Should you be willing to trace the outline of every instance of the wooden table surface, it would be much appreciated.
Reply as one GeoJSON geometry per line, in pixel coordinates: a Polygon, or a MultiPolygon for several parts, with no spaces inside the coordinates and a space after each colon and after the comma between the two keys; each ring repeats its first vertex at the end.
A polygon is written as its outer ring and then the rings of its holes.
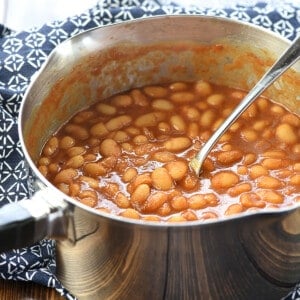
{"type": "Polygon", "coordinates": [[[0,299],[3,300],[65,300],[65,298],[60,296],[54,289],[45,287],[31,282],[19,282],[4,280],[0,280],[0,299]]]}

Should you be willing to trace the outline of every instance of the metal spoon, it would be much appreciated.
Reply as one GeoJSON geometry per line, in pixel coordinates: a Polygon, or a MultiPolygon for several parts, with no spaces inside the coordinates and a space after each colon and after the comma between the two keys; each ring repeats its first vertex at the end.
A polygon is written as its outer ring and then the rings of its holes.
{"type": "Polygon", "coordinates": [[[291,66],[300,58],[300,36],[295,39],[291,45],[280,57],[274,64],[267,72],[250,91],[234,110],[220,126],[212,135],[209,139],[197,154],[190,162],[190,166],[198,176],[201,174],[202,165],[209,153],[221,137],[227,130],[237,119],[267,87],[268,87],[291,66]]]}

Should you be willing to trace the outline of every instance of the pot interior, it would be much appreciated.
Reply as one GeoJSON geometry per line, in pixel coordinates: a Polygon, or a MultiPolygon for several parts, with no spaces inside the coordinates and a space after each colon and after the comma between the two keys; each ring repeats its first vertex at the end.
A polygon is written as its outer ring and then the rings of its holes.
{"type": "MultiPolygon", "coordinates": [[[[116,93],[136,87],[178,81],[193,81],[201,79],[221,85],[249,90],[283,50],[288,46],[287,42],[264,30],[234,21],[212,17],[188,16],[175,16],[171,17],[158,17],[139,20],[122,24],[112,25],[92,30],[79,35],[61,44],[52,54],[26,95],[21,114],[21,130],[24,136],[25,144],[31,159],[36,160],[47,138],[76,112],[116,93]]],[[[266,96],[285,106],[293,112],[300,114],[300,77],[298,63],[294,70],[290,70],[278,80],[265,92],[266,96]]]]}
{"type": "MultiPolygon", "coordinates": [[[[247,90],[253,86],[288,45],[286,41],[264,30],[237,22],[218,18],[194,16],[172,16],[151,18],[95,29],[79,35],[61,44],[53,53],[27,92],[22,108],[20,118],[21,139],[23,139],[31,167],[38,173],[35,163],[48,137],[77,112],[117,93],[142,86],[180,81],[196,81],[201,79],[216,84],[247,90]]],[[[300,114],[300,78],[298,65],[288,71],[265,92],[265,96],[281,104],[294,113],[300,114]]]]}

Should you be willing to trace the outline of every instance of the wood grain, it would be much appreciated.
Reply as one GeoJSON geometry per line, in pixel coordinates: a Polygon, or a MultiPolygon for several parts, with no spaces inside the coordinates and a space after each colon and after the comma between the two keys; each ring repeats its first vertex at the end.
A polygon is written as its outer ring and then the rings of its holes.
{"type": "Polygon", "coordinates": [[[20,282],[4,280],[0,280],[0,299],[3,300],[41,300],[39,299],[48,300],[62,300],[66,298],[60,296],[54,289],[50,288],[30,282],[20,282]]]}

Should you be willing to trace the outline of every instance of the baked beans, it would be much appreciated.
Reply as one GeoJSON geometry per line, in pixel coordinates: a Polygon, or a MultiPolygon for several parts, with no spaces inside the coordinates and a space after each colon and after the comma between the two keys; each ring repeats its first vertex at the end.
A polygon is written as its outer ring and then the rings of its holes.
{"type": "Polygon", "coordinates": [[[214,219],[259,209],[287,206],[294,202],[299,202],[300,180],[300,118],[272,101],[261,97],[251,105],[221,139],[203,164],[203,172],[199,179],[189,167],[189,162],[224,119],[235,107],[244,96],[246,92],[202,81],[196,82],[176,82],[169,84],[148,86],[121,93],[98,103],[74,116],[56,133],[49,138],[42,151],[37,164],[41,173],[60,190],[82,203],[98,210],[129,218],[152,221],[181,222],[214,219]]]}

